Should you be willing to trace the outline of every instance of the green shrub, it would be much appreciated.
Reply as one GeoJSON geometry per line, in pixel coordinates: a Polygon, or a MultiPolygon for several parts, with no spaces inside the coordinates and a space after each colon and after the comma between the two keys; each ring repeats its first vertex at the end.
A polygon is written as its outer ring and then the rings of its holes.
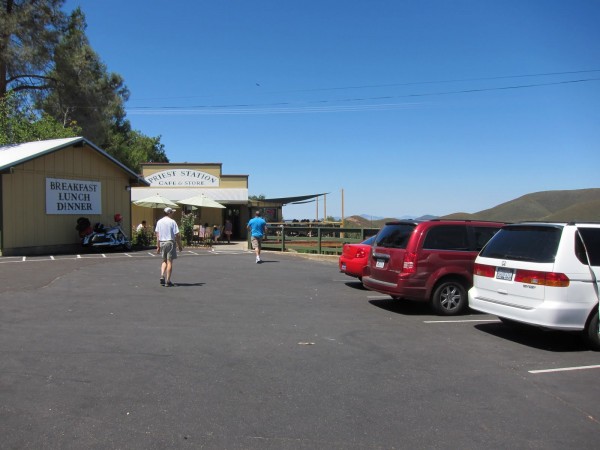
{"type": "Polygon", "coordinates": [[[193,213],[188,214],[183,214],[181,222],[182,233],[183,243],[185,245],[191,245],[193,238],[193,230],[195,217],[193,213]]]}

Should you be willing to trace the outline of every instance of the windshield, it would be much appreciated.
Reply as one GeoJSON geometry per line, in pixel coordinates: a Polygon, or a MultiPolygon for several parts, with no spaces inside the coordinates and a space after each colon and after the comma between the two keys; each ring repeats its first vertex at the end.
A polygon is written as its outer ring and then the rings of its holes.
{"type": "Polygon", "coordinates": [[[373,245],[373,241],[374,242],[376,236],[372,236],[362,242],[361,243],[361,244],[368,245],[373,245]]]}
{"type": "Polygon", "coordinates": [[[405,249],[411,235],[416,225],[412,224],[386,224],[376,237],[375,246],[390,248],[394,248],[405,249]]]}
{"type": "Polygon", "coordinates": [[[560,239],[562,232],[562,227],[546,226],[508,226],[503,228],[489,241],[480,254],[483,257],[544,263],[549,263],[554,262],[560,239]]]}

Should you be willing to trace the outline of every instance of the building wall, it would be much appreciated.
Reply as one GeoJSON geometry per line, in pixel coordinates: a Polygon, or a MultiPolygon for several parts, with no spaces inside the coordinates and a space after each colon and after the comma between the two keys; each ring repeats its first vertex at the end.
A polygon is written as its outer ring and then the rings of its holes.
{"type": "MultiPolygon", "coordinates": [[[[192,192],[197,188],[197,193],[214,189],[248,189],[248,175],[222,175],[222,163],[144,163],[142,167],[142,176],[152,183],[152,176],[166,171],[176,173],[187,170],[203,172],[218,179],[218,185],[209,184],[200,186],[170,185],[171,181],[176,177],[166,177],[160,181],[156,187],[172,189],[178,193],[183,189],[187,192],[183,197],[193,196],[192,192]],[[165,184],[160,185],[164,180],[165,184]]],[[[208,223],[209,226],[224,226],[227,212],[231,213],[231,210],[211,208],[203,208],[193,211],[196,225],[208,223]]],[[[156,222],[165,215],[161,208],[148,208],[132,205],[132,215],[135,227],[145,219],[148,226],[153,232],[156,222]]],[[[239,236],[245,236],[245,225],[247,221],[246,215],[244,212],[244,223],[237,217],[234,222],[238,225],[234,232],[239,236]]],[[[243,211],[247,210],[247,201],[236,203],[224,202],[228,208],[233,208],[243,211]]],[[[173,218],[181,225],[182,212],[191,210],[179,205],[173,218]]],[[[154,192],[152,186],[145,189],[150,197],[154,192]]],[[[182,199],[181,194],[169,199],[182,199]]],[[[168,198],[169,194],[162,194],[168,198]]]]}
{"type": "Polygon", "coordinates": [[[88,146],[78,147],[70,147],[48,154],[14,167],[11,173],[2,175],[2,252],[3,256],[71,252],[79,248],[79,237],[75,228],[77,218],[84,216],[89,218],[92,223],[100,222],[106,225],[114,223],[114,213],[120,213],[123,217],[123,230],[131,229],[131,211],[129,185],[129,175],[111,161],[88,146]],[[53,178],[101,182],[102,214],[88,215],[79,213],[62,215],[46,214],[46,177],[53,178]]]}
{"type": "Polygon", "coordinates": [[[238,175],[240,176],[232,175],[223,175],[221,178],[221,184],[220,188],[243,188],[248,189],[248,176],[244,175],[238,175]]]}

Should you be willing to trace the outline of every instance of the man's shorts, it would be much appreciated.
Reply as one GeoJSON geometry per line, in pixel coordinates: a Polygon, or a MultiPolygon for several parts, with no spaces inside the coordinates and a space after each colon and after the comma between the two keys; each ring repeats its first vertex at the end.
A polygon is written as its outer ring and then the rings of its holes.
{"type": "Polygon", "coordinates": [[[163,260],[172,260],[177,258],[176,246],[174,241],[161,241],[160,244],[160,248],[163,260]]]}
{"type": "Polygon", "coordinates": [[[260,237],[252,236],[251,239],[252,248],[255,250],[261,248],[262,238],[260,237]]]}

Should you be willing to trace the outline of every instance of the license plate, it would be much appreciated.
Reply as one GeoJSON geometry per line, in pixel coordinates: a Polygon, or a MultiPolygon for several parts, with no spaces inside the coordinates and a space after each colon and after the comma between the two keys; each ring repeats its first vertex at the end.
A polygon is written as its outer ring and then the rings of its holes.
{"type": "Polygon", "coordinates": [[[498,267],[496,271],[496,279],[511,281],[513,277],[513,273],[514,273],[512,269],[502,268],[503,267],[498,267]]]}
{"type": "Polygon", "coordinates": [[[344,262],[341,266],[341,270],[344,271],[346,270],[346,265],[344,262]]]}
{"type": "Polygon", "coordinates": [[[377,260],[376,263],[376,268],[384,268],[385,262],[385,260],[377,260]]]}

